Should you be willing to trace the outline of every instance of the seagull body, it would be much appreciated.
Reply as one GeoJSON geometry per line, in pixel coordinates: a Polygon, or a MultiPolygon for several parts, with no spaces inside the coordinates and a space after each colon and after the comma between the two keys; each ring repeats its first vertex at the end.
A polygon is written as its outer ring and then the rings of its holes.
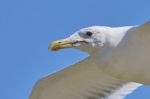
{"type": "Polygon", "coordinates": [[[123,99],[126,95],[130,93],[142,84],[150,85],[150,77],[147,75],[150,75],[150,45],[149,46],[150,38],[150,22],[145,23],[145,24],[138,26],[111,27],[101,26],[94,26],[82,29],[76,32],[68,38],[61,40],[56,41],[52,43],[50,49],[55,51],[64,48],[75,48],[85,52],[89,53],[90,56],[78,63],[71,65],[70,67],[48,76],[38,81],[33,90],[31,94],[30,99],[123,99]]]}

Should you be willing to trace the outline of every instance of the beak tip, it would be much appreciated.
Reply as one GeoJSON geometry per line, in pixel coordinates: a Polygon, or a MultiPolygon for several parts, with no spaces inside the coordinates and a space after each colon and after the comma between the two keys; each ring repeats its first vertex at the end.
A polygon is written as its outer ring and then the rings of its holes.
{"type": "Polygon", "coordinates": [[[55,51],[59,50],[58,46],[54,45],[56,44],[50,44],[52,45],[48,47],[48,50],[55,51]]]}
{"type": "Polygon", "coordinates": [[[51,44],[48,48],[48,50],[55,51],[57,51],[64,48],[68,48],[72,47],[72,42],[67,40],[58,40],[60,41],[55,41],[51,43],[51,44]]]}

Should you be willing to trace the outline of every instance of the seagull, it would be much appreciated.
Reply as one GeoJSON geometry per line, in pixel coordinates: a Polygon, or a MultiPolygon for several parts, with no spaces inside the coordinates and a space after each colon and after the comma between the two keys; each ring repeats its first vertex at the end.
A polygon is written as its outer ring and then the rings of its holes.
{"type": "Polygon", "coordinates": [[[81,29],[77,31],[73,34],[67,38],[55,41],[50,45],[49,50],[57,51],[61,49],[68,48],[73,48],[78,49],[85,52],[89,54],[89,56],[83,60],[79,62],[74,64],[69,67],[41,79],[35,85],[29,98],[32,99],[122,99],[126,96],[131,93],[140,86],[144,84],[145,85],[150,85],[150,76],[149,78],[150,72],[150,22],[143,23],[145,24],[134,26],[111,27],[105,26],[93,26],[81,29]]]}

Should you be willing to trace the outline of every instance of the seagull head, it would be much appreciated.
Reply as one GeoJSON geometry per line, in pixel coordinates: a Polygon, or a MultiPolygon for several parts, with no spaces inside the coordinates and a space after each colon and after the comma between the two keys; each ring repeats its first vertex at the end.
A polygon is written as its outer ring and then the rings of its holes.
{"type": "Polygon", "coordinates": [[[109,27],[103,26],[94,26],[90,27],[81,29],[78,31],[77,31],[67,38],[59,40],[52,42],[53,43],[49,46],[49,50],[57,51],[58,50],[65,48],[76,48],[83,51],[90,53],[93,52],[98,49],[102,48],[106,43],[106,35],[109,29],[109,27]]]}

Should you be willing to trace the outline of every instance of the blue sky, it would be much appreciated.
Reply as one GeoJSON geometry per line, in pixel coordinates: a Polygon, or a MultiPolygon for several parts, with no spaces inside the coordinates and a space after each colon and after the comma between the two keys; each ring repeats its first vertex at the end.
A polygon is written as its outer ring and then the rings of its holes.
{"type": "MultiPolygon", "coordinates": [[[[72,49],[62,50],[58,52],[54,52],[48,51],[48,47],[49,43],[55,40],[66,37],[70,35],[77,30],[81,28],[93,25],[123,26],[126,25],[137,25],[149,20],[150,20],[150,1],[148,0],[1,0],[0,3],[0,61],[0,89],[1,87],[0,93],[1,99],[27,99],[30,93],[32,88],[36,81],[46,75],[51,74],[76,62],[86,57],[88,54],[72,49]]],[[[150,87],[143,86],[136,91],[132,94],[125,99],[150,99],[150,87]]]]}

